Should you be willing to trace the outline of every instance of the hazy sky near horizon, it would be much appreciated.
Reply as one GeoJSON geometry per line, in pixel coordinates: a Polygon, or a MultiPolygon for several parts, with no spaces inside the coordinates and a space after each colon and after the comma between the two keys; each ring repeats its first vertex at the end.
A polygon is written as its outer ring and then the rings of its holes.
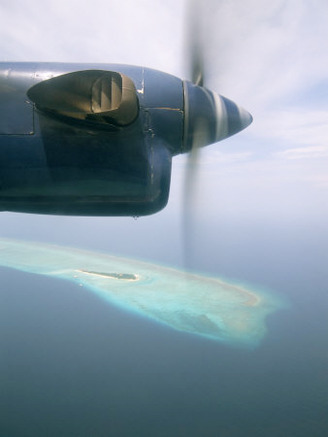
{"type": "MultiPolygon", "coordinates": [[[[277,220],[327,216],[328,166],[328,58],[328,3],[324,0],[247,0],[203,2],[206,19],[204,39],[208,42],[207,59],[208,87],[232,99],[250,111],[254,118],[253,124],[241,134],[202,150],[198,176],[199,180],[196,203],[199,213],[215,220],[217,213],[221,216],[277,220]]],[[[91,2],[84,0],[14,0],[0,3],[1,26],[0,31],[0,61],[113,62],[148,66],[185,78],[189,76],[186,66],[185,24],[186,1],[166,0],[95,0],[91,2]]],[[[159,214],[176,214],[180,209],[185,157],[174,158],[171,195],[167,212],[159,214]]]]}

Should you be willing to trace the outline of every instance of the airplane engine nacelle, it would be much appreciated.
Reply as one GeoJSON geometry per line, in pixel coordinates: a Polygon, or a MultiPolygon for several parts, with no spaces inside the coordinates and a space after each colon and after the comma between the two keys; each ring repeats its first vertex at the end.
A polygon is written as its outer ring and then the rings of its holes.
{"type": "Polygon", "coordinates": [[[121,215],[137,216],[151,214],[160,210],[167,204],[169,193],[172,156],[219,141],[244,129],[252,120],[250,114],[231,101],[203,87],[162,72],[146,68],[122,65],[0,63],[0,210],[49,214],[110,216],[121,215]]]}
{"type": "MultiPolygon", "coordinates": [[[[0,132],[0,209],[9,211],[71,215],[122,215],[135,216],[151,214],[164,208],[168,200],[170,183],[172,154],[165,136],[170,129],[165,129],[157,123],[159,119],[170,120],[170,109],[167,116],[158,117],[160,112],[165,112],[156,102],[156,97],[145,90],[145,74],[142,68],[125,68],[133,79],[124,73],[100,69],[69,72],[60,72],[55,70],[50,73],[39,68],[27,71],[21,63],[21,71],[7,70],[0,77],[0,88],[15,90],[16,102],[10,115],[11,127],[2,119],[5,132],[0,132]],[[22,133],[19,126],[30,123],[34,122],[22,133]],[[14,124],[15,110],[19,117],[14,124]],[[33,107],[33,117],[29,114],[33,107]],[[163,136],[158,133],[162,128],[163,136]]],[[[177,136],[181,139],[182,117],[180,113],[178,126],[168,133],[168,137],[177,136]]],[[[3,98],[0,106],[9,108],[10,95],[2,94],[3,98]]]]}

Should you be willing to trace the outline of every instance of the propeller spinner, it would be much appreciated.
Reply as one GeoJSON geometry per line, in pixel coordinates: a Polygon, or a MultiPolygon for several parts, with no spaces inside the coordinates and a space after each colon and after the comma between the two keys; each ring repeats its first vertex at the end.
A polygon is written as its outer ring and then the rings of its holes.
{"type": "Polygon", "coordinates": [[[189,151],[194,145],[194,138],[196,134],[196,130],[202,129],[205,131],[201,133],[203,143],[198,143],[197,147],[205,146],[220,141],[245,129],[252,121],[252,116],[244,109],[232,101],[220,95],[205,88],[184,80],[185,122],[184,147],[185,151],[189,151]]]}

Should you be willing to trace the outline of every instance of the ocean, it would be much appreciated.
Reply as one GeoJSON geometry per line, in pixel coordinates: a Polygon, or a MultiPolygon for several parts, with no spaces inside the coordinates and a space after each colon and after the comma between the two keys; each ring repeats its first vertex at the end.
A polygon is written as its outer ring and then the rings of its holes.
{"type": "MultiPolygon", "coordinates": [[[[179,331],[111,305],[87,289],[67,281],[4,268],[0,268],[1,378],[0,404],[1,408],[0,435],[8,437],[24,436],[135,436],[242,437],[246,436],[277,437],[326,437],[328,428],[328,356],[327,279],[325,252],[326,240],[321,238],[317,227],[315,237],[294,231],[260,232],[254,229],[247,233],[237,228],[225,237],[218,233],[219,249],[205,251],[214,235],[203,236],[196,261],[198,269],[263,287],[286,298],[289,305],[267,317],[267,334],[257,348],[236,347],[179,331]],[[269,233],[276,236],[269,241],[269,233]]],[[[166,257],[162,250],[157,261],[166,257]]]]}

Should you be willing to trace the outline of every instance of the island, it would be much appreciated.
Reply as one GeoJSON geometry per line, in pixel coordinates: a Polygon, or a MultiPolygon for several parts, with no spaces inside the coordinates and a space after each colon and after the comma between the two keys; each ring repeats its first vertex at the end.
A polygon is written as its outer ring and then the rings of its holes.
{"type": "Polygon", "coordinates": [[[113,255],[48,244],[7,239],[0,239],[0,265],[24,271],[71,281],[95,294],[109,304],[118,306],[129,312],[143,316],[156,323],[160,323],[177,331],[235,346],[257,347],[265,337],[267,330],[266,317],[286,305],[284,301],[275,294],[238,283],[211,276],[199,274],[133,259],[118,257],[113,255]]]}

